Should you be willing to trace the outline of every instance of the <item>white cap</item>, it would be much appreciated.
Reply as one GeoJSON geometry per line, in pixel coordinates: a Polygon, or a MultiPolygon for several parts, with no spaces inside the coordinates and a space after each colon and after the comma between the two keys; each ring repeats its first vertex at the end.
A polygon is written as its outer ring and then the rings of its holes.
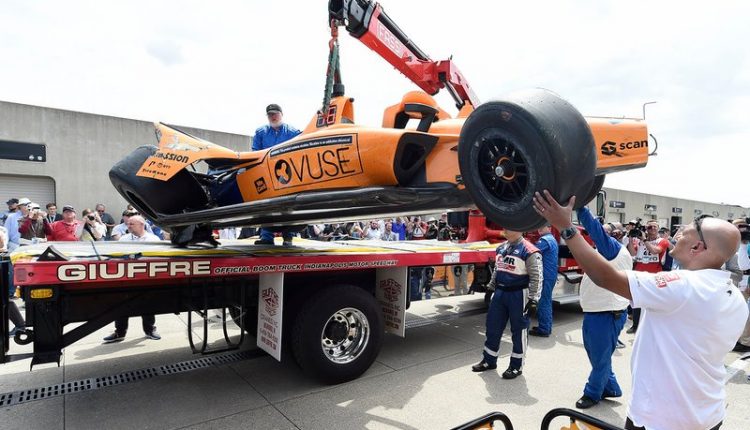
{"type": "Polygon", "coordinates": [[[40,208],[39,204],[32,202],[28,205],[29,209],[40,209],[40,208]]]}
{"type": "Polygon", "coordinates": [[[32,202],[27,198],[26,197],[19,199],[18,205],[27,205],[32,202]]]}

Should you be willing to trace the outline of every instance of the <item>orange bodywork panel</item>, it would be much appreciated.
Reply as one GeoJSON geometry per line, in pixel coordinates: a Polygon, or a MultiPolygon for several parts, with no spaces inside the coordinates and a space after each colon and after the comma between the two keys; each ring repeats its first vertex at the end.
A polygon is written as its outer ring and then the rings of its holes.
{"type": "Polygon", "coordinates": [[[649,136],[645,121],[634,119],[599,118],[586,118],[594,137],[597,154],[597,175],[605,174],[646,166],[648,157],[648,142],[649,136]]]}

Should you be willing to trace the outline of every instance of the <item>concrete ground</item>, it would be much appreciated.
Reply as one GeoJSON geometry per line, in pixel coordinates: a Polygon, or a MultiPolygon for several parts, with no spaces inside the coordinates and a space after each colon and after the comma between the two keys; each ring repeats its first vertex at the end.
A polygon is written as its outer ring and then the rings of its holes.
{"type": "MultiPolygon", "coordinates": [[[[0,408],[0,429],[231,429],[447,429],[491,411],[502,411],[511,418],[516,429],[537,429],[545,412],[558,407],[574,408],[590,370],[582,344],[580,311],[574,304],[555,308],[555,326],[552,338],[529,338],[530,347],[523,375],[512,381],[503,380],[499,375],[507,364],[510,347],[508,336],[503,338],[498,372],[471,373],[470,366],[479,360],[484,339],[484,315],[475,315],[408,330],[405,339],[387,334],[382,351],[373,366],[360,379],[335,386],[322,385],[306,377],[288,355],[278,362],[266,355],[255,358],[105,388],[43,399],[0,408]]],[[[100,339],[111,331],[111,327],[97,332],[65,350],[62,366],[42,365],[29,372],[29,359],[0,365],[0,394],[195,359],[187,344],[187,315],[157,315],[157,326],[163,337],[159,342],[143,338],[139,320],[133,317],[126,341],[103,346],[100,339]]],[[[727,383],[728,409],[723,429],[750,429],[750,390],[745,367],[748,361],[738,361],[740,354],[730,353],[725,360],[735,374],[727,383]]],[[[634,336],[623,333],[621,337],[628,347],[616,352],[612,363],[627,398],[630,392],[629,362],[634,336]]],[[[620,426],[625,418],[626,399],[606,400],[586,412],[620,426]]],[[[425,313],[451,307],[438,300],[413,304],[412,311],[425,313]]],[[[221,339],[220,323],[212,322],[209,339],[221,339]]],[[[31,346],[12,345],[11,353],[29,352],[31,346]]],[[[203,328],[194,322],[192,331],[199,336],[203,328]]],[[[250,338],[243,349],[254,349],[254,338],[250,338]]],[[[550,428],[559,428],[566,422],[562,418],[550,428]]]]}

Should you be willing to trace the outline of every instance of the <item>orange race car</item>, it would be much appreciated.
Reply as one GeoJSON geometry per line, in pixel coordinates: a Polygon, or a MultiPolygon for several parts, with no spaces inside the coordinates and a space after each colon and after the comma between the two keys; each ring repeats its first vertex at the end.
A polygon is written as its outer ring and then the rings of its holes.
{"type": "Polygon", "coordinates": [[[554,93],[544,90],[525,91],[480,104],[465,79],[451,61],[432,61],[408,39],[376,3],[365,0],[329,1],[332,37],[324,105],[298,137],[263,151],[237,152],[200,139],[163,124],[157,124],[158,146],[141,146],[112,168],[109,175],[117,191],[142,213],[173,233],[173,242],[182,245],[205,240],[213,227],[258,225],[275,226],[477,208],[494,222],[512,230],[529,231],[544,223],[532,208],[532,194],[546,188],[558,199],[577,195],[577,207],[589,202],[601,188],[606,173],[646,166],[649,135],[644,120],[583,117],[574,107],[554,93]],[[338,71],[337,29],[340,25],[400,70],[424,91],[410,91],[397,103],[385,109],[382,127],[356,125],[353,100],[345,95],[338,71]],[[451,93],[459,110],[455,118],[438,106],[431,95],[444,87],[451,93]]]}

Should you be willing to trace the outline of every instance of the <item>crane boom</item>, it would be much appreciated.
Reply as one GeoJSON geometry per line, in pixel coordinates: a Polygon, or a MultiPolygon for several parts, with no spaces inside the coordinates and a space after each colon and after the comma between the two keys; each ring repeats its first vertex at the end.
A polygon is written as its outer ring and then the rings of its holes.
{"type": "Polygon", "coordinates": [[[465,77],[451,59],[434,61],[415,44],[386,14],[380,4],[369,0],[329,0],[329,21],[339,26],[344,26],[351,36],[357,39],[378,54],[428,94],[433,95],[443,88],[449,91],[456,103],[457,108],[461,109],[466,103],[477,106],[479,101],[465,77]]]}

